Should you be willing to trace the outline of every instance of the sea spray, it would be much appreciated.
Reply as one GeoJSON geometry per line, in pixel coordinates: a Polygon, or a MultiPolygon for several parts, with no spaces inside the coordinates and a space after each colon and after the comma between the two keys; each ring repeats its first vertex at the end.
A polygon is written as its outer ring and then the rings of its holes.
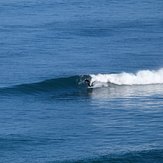
{"type": "Polygon", "coordinates": [[[163,84],[163,68],[160,69],[156,71],[144,70],[142,70],[137,72],[136,74],[123,72],[124,73],[116,74],[105,74],[91,75],[91,82],[92,84],[93,82],[95,87],[106,86],[109,84],[107,83],[112,83],[118,85],[138,85],[155,84],[163,84]]]}

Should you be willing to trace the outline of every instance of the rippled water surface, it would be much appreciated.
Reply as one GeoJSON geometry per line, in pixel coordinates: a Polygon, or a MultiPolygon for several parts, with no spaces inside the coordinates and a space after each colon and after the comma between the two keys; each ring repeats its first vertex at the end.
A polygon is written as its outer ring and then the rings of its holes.
{"type": "Polygon", "coordinates": [[[20,1],[16,0],[10,0],[6,1],[2,0],[0,7],[0,14],[1,18],[0,25],[0,75],[0,162],[11,162],[20,163],[29,162],[33,163],[47,162],[51,163],[56,162],[112,162],[116,163],[129,162],[139,162],[158,163],[163,162],[163,88],[163,9],[163,2],[160,0],[124,1],[108,0],[96,1],[85,0],[80,2],[75,0],[70,1],[64,0],[48,1],[24,0],[20,1]],[[90,79],[91,87],[84,83],[84,78],[90,79]]]}

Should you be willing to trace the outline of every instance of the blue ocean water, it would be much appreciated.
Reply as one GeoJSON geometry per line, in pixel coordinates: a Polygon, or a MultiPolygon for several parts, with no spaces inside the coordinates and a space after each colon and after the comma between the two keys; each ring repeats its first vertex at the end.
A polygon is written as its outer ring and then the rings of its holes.
{"type": "Polygon", "coordinates": [[[15,163],[22,163],[26,162],[35,163],[39,163],[43,162],[50,163],[60,162],[61,163],[86,162],[133,163],[159,163],[163,162],[163,9],[163,0],[126,0],[122,1],[114,0],[107,0],[97,1],[85,0],[81,1],[73,0],[70,1],[66,0],[20,0],[1,0],[0,5],[0,62],[1,60],[0,77],[0,162],[15,163]],[[85,77],[89,79],[92,85],[91,89],[84,82],[85,77]]]}

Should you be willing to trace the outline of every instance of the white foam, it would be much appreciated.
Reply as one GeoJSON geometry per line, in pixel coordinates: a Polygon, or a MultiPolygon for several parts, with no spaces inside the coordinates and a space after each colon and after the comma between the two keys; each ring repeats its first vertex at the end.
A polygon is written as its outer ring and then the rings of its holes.
{"type": "Polygon", "coordinates": [[[94,86],[97,87],[104,86],[108,86],[107,82],[108,83],[111,83],[119,85],[139,85],[156,84],[163,84],[163,68],[160,69],[156,71],[152,70],[154,71],[146,70],[138,71],[136,74],[123,72],[124,73],[116,74],[105,74],[91,75],[91,83],[95,82],[94,86]]]}

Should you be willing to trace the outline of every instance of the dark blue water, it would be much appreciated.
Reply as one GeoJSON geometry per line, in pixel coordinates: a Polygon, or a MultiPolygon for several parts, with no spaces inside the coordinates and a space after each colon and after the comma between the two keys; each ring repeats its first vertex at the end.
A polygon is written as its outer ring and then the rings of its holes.
{"type": "Polygon", "coordinates": [[[37,163],[45,162],[48,163],[96,162],[127,163],[133,162],[138,163],[142,162],[155,163],[163,162],[163,9],[163,0],[141,0],[136,1],[132,0],[126,0],[122,1],[112,0],[93,1],[89,0],[80,1],[74,0],[70,1],[64,0],[42,0],[38,1],[34,0],[1,0],[0,7],[0,62],[1,60],[0,77],[0,162],[15,163],[22,163],[26,162],[37,163]],[[85,77],[91,81],[92,86],[90,89],[84,82],[85,77]]]}

